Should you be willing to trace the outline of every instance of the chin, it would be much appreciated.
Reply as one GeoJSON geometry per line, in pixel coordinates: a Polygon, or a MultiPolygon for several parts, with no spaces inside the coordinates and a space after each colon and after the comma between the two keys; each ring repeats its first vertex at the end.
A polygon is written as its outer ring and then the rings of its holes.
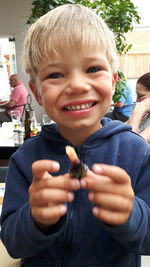
{"type": "Polygon", "coordinates": [[[76,130],[83,130],[81,131],[85,130],[86,132],[86,130],[95,128],[95,124],[96,125],[98,124],[88,123],[90,122],[86,123],[78,123],[77,125],[77,123],[73,125],[73,124],[68,127],[76,130]]]}

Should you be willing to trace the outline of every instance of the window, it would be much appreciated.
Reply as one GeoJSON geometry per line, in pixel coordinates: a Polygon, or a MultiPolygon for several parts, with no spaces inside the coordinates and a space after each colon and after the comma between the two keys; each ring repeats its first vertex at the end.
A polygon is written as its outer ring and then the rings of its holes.
{"type": "Polygon", "coordinates": [[[10,75],[17,72],[16,67],[16,61],[15,42],[15,38],[13,37],[0,37],[0,100],[7,100],[9,97],[10,93],[9,78],[10,75]]]}

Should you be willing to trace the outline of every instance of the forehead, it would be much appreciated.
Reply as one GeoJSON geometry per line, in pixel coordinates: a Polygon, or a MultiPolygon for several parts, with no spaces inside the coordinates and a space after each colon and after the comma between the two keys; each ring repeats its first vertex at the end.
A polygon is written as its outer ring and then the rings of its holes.
{"type": "Polygon", "coordinates": [[[150,91],[148,91],[146,87],[143,85],[139,83],[137,83],[136,86],[136,93],[140,93],[145,94],[150,93],[150,91]]]}
{"type": "Polygon", "coordinates": [[[108,69],[111,69],[111,67],[106,54],[106,50],[105,48],[101,49],[97,48],[93,49],[89,47],[87,49],[79,50],[74,53],[74,50],[72,49],[65,50],[63,51],[59,54],[48,57],[45,61],[45,58],[41,63],[38,69],[38,72],[40,72],[52,67],[53,68],[62,67],[65,69],[76,68],[87,67],[88,64],[95,64],[99,66],[101,65],[102,66],[108,69]]]}
{"type": "Polygon", "coordinates": [[[69,40],[65,41],[65,39],[59,39],[59,37],[53,43],[48,42],[50,43],[46,46],[45,44],[45,50],[43,50],[42,54],[42,58],[45,59],[48,57],[52,59],[52,60],[58,58],[62,57],[62,58],[68,54],[77,55],[81,57],[82,55],[87,54],[93,52],[98,51],[102,53],[105,52],[106,54],[107,47],[106,43],[99,39],[95,40],[90,37],[89,37],[88,41],[87,39],[76,40],[74,36],[74,42],[73,40],[69,40]]]}
{"type": "Polygon", "coordinates": [[[14,81],[15,79],[15,77],[13,76],[9,78],[10,81],[14,81]]]}
{"type": "Polygon", "coordinates": [[[68,47],[67,49],[63,47],[64,48],[60,49],[58,47],[57,54],[51,54],[50,58],[53,60],[62,59],[65,57],[66,58],[71,56],[72,58],[76,58],[80,59],[80,58],[89,60],[97,58],[106,59],[107,55],[107,50],[105,46],[101,44],[100,46],[96,46],[91,45],[87,46],[80,46],[80,48],[74,47],[68,47]]]}

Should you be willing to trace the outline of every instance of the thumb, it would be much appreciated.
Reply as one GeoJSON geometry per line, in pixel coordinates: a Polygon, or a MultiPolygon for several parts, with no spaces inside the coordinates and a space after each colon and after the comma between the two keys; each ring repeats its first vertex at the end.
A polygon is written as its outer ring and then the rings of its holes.
{"type": "Polygon", "coordinates": [[[47,178],[47,174],[51,175],[47,172],[57,172],[59,170],[60,166],[58,162],[50,160],[37,160],[39,161],[35,161],[32,165],[32,169],[33,177],[34,180],[47,178]]]}

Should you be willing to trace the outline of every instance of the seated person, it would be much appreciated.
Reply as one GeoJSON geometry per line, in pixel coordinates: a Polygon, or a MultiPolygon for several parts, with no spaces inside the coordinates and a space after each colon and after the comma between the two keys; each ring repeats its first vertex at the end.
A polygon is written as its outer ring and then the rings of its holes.
{"type": "Polygon", "coordinates": [[[108,117],[112,119],[113,120],[119,120],[123,122],[127,121],[128,120],[132,110],[133,98],[131,88],[127,82],[124,78],[124,76],[119,70],[118,72],[118,79],[119,85],[120,87],[124,86],[125,88],[122,95],[119,100],[111,105],[113,108],[114,106],[114,110],[105,114],[105,117],[108,117]]]}
{"type": "Polygon", "coordinates": [[[0,124],[3,124],[1,123],[6,122],[11,121],[11,117],[10,115],[12,110],[16,110],[20,111],[20,116],[22,119],[22,114],[24,107],[24,106],[27,102],[27,99],[28,93],[26,88],[19,78],[18,74],[14,74],[10,76],[9,81],[10,85],[12,88],[12,90],[10,96],[10,100],[7,102],[6,102],[0,106],[1,109],[5,109],[5,110],[0,112],[0,124]]]}
{"type": "Polygon", "coordinates": [[[137,103],[131,114],[131,115],[127,123],[132,126],[133,131],[138,133],[145,138],[146,141],[150,143],[150,99],[150,72],[143,74],[137,81],[136,86],[137,99],[136,100],[137,103]]]}

